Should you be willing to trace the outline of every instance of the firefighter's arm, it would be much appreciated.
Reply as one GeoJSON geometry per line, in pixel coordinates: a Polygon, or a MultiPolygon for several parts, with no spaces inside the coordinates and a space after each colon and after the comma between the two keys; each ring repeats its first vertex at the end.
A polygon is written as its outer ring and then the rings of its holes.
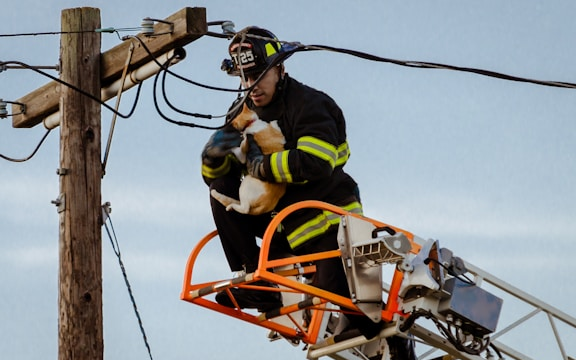
{"type": "Polygon", "coordinates": [[[317,123],[315,127],[307,129],[299,134],[295,148],[285,150],[280,152],[274,153],[263,159],[262,169],[268,181],[292,183],[302,183],[327,178],[331,176],[336,166],[338,155],[338,148],[336,144],[336,138],[334,135],[333,126],[331,121],[325,121],[321,125],[317,123]]]}
{"type": "Polygon", "coordinates": [[[228,174],[237,162],[233,150],[239,147],[242,140],[241,134],[232,127],[226,127],[213,133],[206,144],[201,154],[202,166],[202,174],[204,181],[208,184],[214,179],[228,174]]]}

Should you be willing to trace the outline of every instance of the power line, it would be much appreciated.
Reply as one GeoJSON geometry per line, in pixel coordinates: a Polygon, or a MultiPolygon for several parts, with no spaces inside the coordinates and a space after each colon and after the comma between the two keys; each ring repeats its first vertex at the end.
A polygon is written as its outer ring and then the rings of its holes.
{"type": "Polygon", "coordinates": [[[1,34],[0,33],[0,37],[20,37],[33,36],[54,35],[71,34],[90,33],[94,32],[99,33],[115,33],[119,32],[140,31],[147,30],[154,25],[154,21],[158,21],[160,20],[145,18],[142,23],[142,26],[138,27],[134,27],[116,28],[112,27],[104,28],[100,28],[92,30],[66,31],[39,32],[23,33],[1,34]]]}
{"type": "Polygon", "coordinates": [[[112,112],[123,118],[128,118],[132,116],[135,110],[139,97],[142,83],[138,84],[136,96],[133,106],[127,114],[123,114],[119,112],[115,109],[97,97],[75,86],[45,72],[38,69],[38,68],[19,61],[8,61],[4,62],[0,62],[0,68],[5,65],[14,64],[33,71],[37,72],[37,73],[74,90],[83,95],[99,103],[106,108],[112,112]]]}
{"type": "MultiPolygon", "coordinates": [[[[576,83],[540,80],[510,75],[489,70],[422,61],[402,60],[383,57],[372,54],[354,50],[323,45],[305,45],[298,42],[281,41],[252,34],[244,34],[248,37],[263,39],[271,41],[278,41],[286,46],[288,50],[281,53],[273,60],[263,72],[282,62],[297,52],[318,51],[327,51],[344,54],[367,60],[414,68],[429,69],[438,69],[471,73],[479,75],[511,81],[529,83],[537,85],[561,88],[576,89],[576,83]]],[[[186,116],[209,119],[225,117],[234,112],[232,108],[227,114],[217,116],[186,111],[176,108],[168,99],[165,88],[166,74],[170,74],[178,79],[202,88],[216,91],[229,92],[240,94],[244,93],[244,99],[257,83],[258,78],[250,88],[238,88],[234,89],[218,87],[200,83],[176,73],[168,68],[169,61],[163,64],[152,56],[153,61],[159,66],[160,70],[154,80],[154,104],[159,115],[165,120],[176,125],[206,129],[217,129],[227,125],[215,126],[208,126],[171,119],[160,109],[156,93],[158,79],[162,72],[162,93],[164,100],[171,109],[186,116]]],[[[142,83],[139,84],[135,101],[129,113],[125,115],[120,113],[99,99],[73,86],[30,65],[16,61],[0,62],[0,69],[6,69],[9,65],[14,65],[32,70],[95,100],[120,117],[127,118],[131,116],[135,110],[138,100],[142,83]]],[[[209,35],[228,39],[235,34],[231,30],[230,26],[231,22],[226,21],[210,22],[209,25],[226,24],[226,31],[222,34],[209,33],[209,35]]],[[[159,20],[146,18],[143,22],[143,26],[139,28],[124,28],[127,29],[149,29],[152,23],[159,20]]],[[[49,32],[45,33],[13,34],[0,35],[0,37],[7,36],[54,34],[63,34],[68,32],[49,32]]],[[[137,36],[133,36],[149,54],[152,55],[144,41],[137,36]]],[[[105,32],[113,32],[121,29],[106,28],[87,31],[77,31],[84,32],[98,31],[105,32]]]]}
{"type": "Polygon", "coordinates": [[[576,85],[575,83],[556,81],[550,81],[533,79],[505,74],[493,71],[476,68],[457,66],[438,63],[420,61],[400,60],[382,57],[367,53],[354,50],[332,47],[324,45],[297,45],[293,52],[311,51],[322,50],[346,54],[368,60],[378,62],[391,63],[397,65],[414,68],[431,69],[440,69],[463,72],[473,73],[484,76],[505,80],[528,83],[545,86],[564,88],[575,89],[576,85]]]}
{"type": "Polygon", "coordinates": [[[493,71],[476,68],[457,66],[438,63],[420,61],[400,60],[383,57],[359,51],[323,45],[307,45],[297,42],[293,42],[283,41],[249,33],[244,35],[248,37],[278,42],[289,46],[291,49],[285,52],[287,57],[296,52],[322,50],[346,54],[368,60],[372,61],[390,63],[397,65],[415,68],[436,69],[440,69],[465,72],[474,73],[480,75],[512,81],[531,83],[537,85],[576,89],[576,83],[557,81],[549,81],[533,79],[505,74],[493,71]]]}
{"type": "MultiPolygon", "coordinates": [[[[93,100],[96,101],[117,115],[123,118],[128,118],[132,116],[135,111],[139,98],[143,82],[138,84],[137,90],[134,102],[128,114],[123,114],[93,95],[86,92],[81,89],[58,78],[42,71],[38,69],[38,67],[31,66],[25,63],[16,61],[9,61],[7,62],[0,62],[0,68],[6,64],[15,64],[23,68],[32,70],[61,84],[68,87],[93,100]]],[[[8,101],[1,101],[0,112],[0,118],[10,116],[21,114],[25,114],[26,104],[8,101]],[[3,103],[9,103],[21,105],[21,113],[15,114],[6,114],[3,103]]],[[[5,160],[13,162],[24,162],[30,160],[38,151],[41,146],[44,142],[51,130],[49,129],[42,138],[32,153],[28,156],[24,158],[14,158],[1,154],[0,157],[5,160]]]]}
{"type": "MultiPolygon", "coordinates": [[[[316,51],[327,51],[345,54],[372,61],[395,64],[396,65],[414,68],[429,69],[440,69],[452,71],[465,72],[504,80],[527,83],[543,86],[572,89],[576,89],[576,84],[568,82],[539,80],[516,76],[483,69],[450,65],[446,64],[420,61],[401,60],[383,57],[359,51],[322,45],[305,45],[295,42],[279,41],[288,45],[289,50],[282,53],[273,60],[263,72],[264,73],[269,69],[275,66],[297,52],[316,51]]],[[[178,121],[171,119],[164,114],[159,107],[156,96],[156,84],[161,71],[163,72],[162,83],[162,93],[166,102],[171,109],[186,116],[200,117],[210,119],[217,116],[187,112],[176,108],[168,101],[165,90],[165,78],[167,73],[179,79],[196,86],[211,90],[240,93],[245,93],[251,91],[258,81],[249,88],[243,88],[233,89],[221,88],[199,83],[184,77],[176,73],[159,63],[157,63],[161,69],[154,81],[154,101],[157,111],[161,117],[169,122],[182,126],[195,127],[206,129],[216,129],[225,126],[213,127],[178,121]]],[[[277,39],[273,39],[251,34],[246,34],[247,37],[260,38],[271,41],[278,41],[277,39]]],[[[146,51],[149,51],[140,38],[134,37],[139,40],[146,51]]],[[[233,113],[232,108],[227,115],[233,113]]]]}
{"type": "Polygon", "coordinates": [[[81,31],[65,31],[45,32],[23,33],[4,34],[0,34],[0,37],[17,37],[32,36],[53,35],[68,34],[83,33],[94,32],[97,30],[85,30],[81,31]]]}
{"type": "Polygon", "coordinates": [[[0,154],[0,158],[1,158],[8,161],[15,162],[24,162],[30,160],[37,152],[49,134],[51,130],[49,128],[40,141],[31,154],[27,157],[19,159],[15,158],[12,158],[2,154],[0,154]]]}

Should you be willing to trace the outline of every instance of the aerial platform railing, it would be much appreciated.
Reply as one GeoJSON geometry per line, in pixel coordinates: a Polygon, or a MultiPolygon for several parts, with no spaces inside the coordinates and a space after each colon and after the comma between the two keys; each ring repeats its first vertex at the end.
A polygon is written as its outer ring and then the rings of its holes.
{"type": "Polygon", "coordinates": [[[503,354],[506,354],[510,359],[521,360],[531,360],[533,358],[521,352],[519,349],[511,347],[499,341],[495,340],[513,331],[520,331],[522,325],[526,325],[530,321],[540,314],[544,314],[548,321],[549,327],[538,327],[534,332],[544,334],[546,330],[551,332],[549,336],[544,337],[554,339],[553,348],[558,351],[562,360],[574,360],[574,354],[570,357],[566,348],[566,342],[562,337],[558,325],[563,322],[572,332],[572,336],[576,336],[576,318],[543,301],[481,269],[466,262],[466,266],[471,273],[475,275],[475,279],[477,283],[486,283],[498,289],[510,297],[514,298],[525,305],[529,312],[513,321],[505,327],[492,335],[493,341],[503,354]]]}
{"type": "MultiPolygon", "coordinates": [[[[304,201],[286,208],[273,218],[263,237],[258,267],[256,271],[233,279],[222,279],[201,283],[193,283],[194,266],[201,252],[208,242],[217,236],[217,231],[210,232],[194,247],[187,261],[181,299],[250,323],[267,328],[285,338],[310,344],[317,342],[325,311],[333,312],[361,314],[356,304],[349,298],[332,293],[308,284],[305,278],[312,275],[315,271],[314,261],[341,256],[340,250],[336,250],[278,259],[269,259],[270,243],[275,231],[282,220],[298,209],[315,208],[341,215],[348,215],[370,223],[376,227],[387,227],[405,234],[408,239],[413,239],[413,234],[384,223],[355,214],[350,213],[336,206],[318,201],[304,201]],[[210,295],[233,287],[282,292],[284,298],[300,300],[267,313],[255,314],[253,310],[235,309],[223,306],[208,298],[210,295]],[[312,313],[304,325],[301,320],[295,318],[294,313],[305,309],[312,313]],[[279,288],[260,287],[249,284],[262,280],[277,284],[279,288]],[[335,307],[326,308],[327,302],[348,310],[342,310],[335,307]]],[[[391,292],[381,313],[381,318],[390,322],[399,311],[397,294],[402,283],[403,273],[396,270],[392,280],[391,292]]],[[[415,253],[420,246],[414,242],[413,247],[415,253]]]]}
{"type": "Polygon", "coordinates": [[[538,313],[546,313],[563,360],[573,359],[568,355],[556,324],[558,320],[576,329],[576,319],[455,256],[448,249],[440,248],[436,240],[424,240],[404,230],[361,215],[350,213],[333,205],[317,201],[303,201],[280,211],[271,221],[263,237],[257,271],[234,278],[200,282],[195,279],[195,266],[202,251],[211,240],[217,237],[217,231],[210,232],[194,247],[187,261],[181,296],[183,300],[270,330],[269,336],[271,340],[283,338],[294,344],[306,343],[308,359],[316,359],[326,355],[335,359],[357,360],[366,358],[388,360],[390,355],[385,339],[395,336],[408,337],[427,346],[421,351],[417,359],[453,359],[476,360],[493,357],[491,349],[497,354],[497,358],[506,356],[518,360],[531,360],[530,356],[497,340],[502,336],[512,331],[538,313]],[[270,259],[270,243],[277,228],[287,216],[302,208],[314,208],[340,215],[339,249],[306,255],[270,259]],[[347,275],[351,297],[347,298],[312,286],[310,279],[315,271],[314,261],[337,257],[341,258],[347,275]],[[280,308],[260,313],[254,309],[240,309],[230,288],[240,288],[281,292],[284,305],[280,308]],[[349,314],[369,316],[375,322],[382,320],[386,323],[378,337],[367,339],[361,335],[346,338],[339,333],[337,321],[349,314]],[[487,285],[532,306],[536,309],[497,332],[496,328],[503,300],[484,289],[487,285]],[[236,308],[220,305],[214,299],[214,294],[225,291],[236,308]],[[393,265],[390,285],[382,281],[383,265],[393,265]],[[276,284],[277,288],[257,286],[260,279],[276,284]]]}

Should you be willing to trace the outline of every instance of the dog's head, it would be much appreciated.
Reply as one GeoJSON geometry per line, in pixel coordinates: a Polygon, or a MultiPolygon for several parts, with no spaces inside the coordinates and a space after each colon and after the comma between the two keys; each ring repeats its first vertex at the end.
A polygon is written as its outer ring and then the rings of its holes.
{"type": "Polygon", "coordinates": [[[258,120],[258,116],[253,110],[249,109],[245,103],[242,110],[231,122],[232,126],[238,130],[242,132],[255,121],[258,120]]]}

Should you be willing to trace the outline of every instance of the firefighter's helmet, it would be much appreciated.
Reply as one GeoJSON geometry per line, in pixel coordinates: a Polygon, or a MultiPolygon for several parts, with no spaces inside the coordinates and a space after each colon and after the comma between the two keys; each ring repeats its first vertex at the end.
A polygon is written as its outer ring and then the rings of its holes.
{"type": "Polygon", "coordinates": [[[286,58],[285,49],[281,44],[273,33],[265,29],[253,26],[240,30],[232,39],[229,48],[230,59],[225,59],[222,64],[222,70],[226,71],[229,75],[238,76],[241,74],[241,70],[246,75],[255,75],[263,72],[274,62],[277,57],[282,56],[278,63],[279,64],[286,58]]]}

